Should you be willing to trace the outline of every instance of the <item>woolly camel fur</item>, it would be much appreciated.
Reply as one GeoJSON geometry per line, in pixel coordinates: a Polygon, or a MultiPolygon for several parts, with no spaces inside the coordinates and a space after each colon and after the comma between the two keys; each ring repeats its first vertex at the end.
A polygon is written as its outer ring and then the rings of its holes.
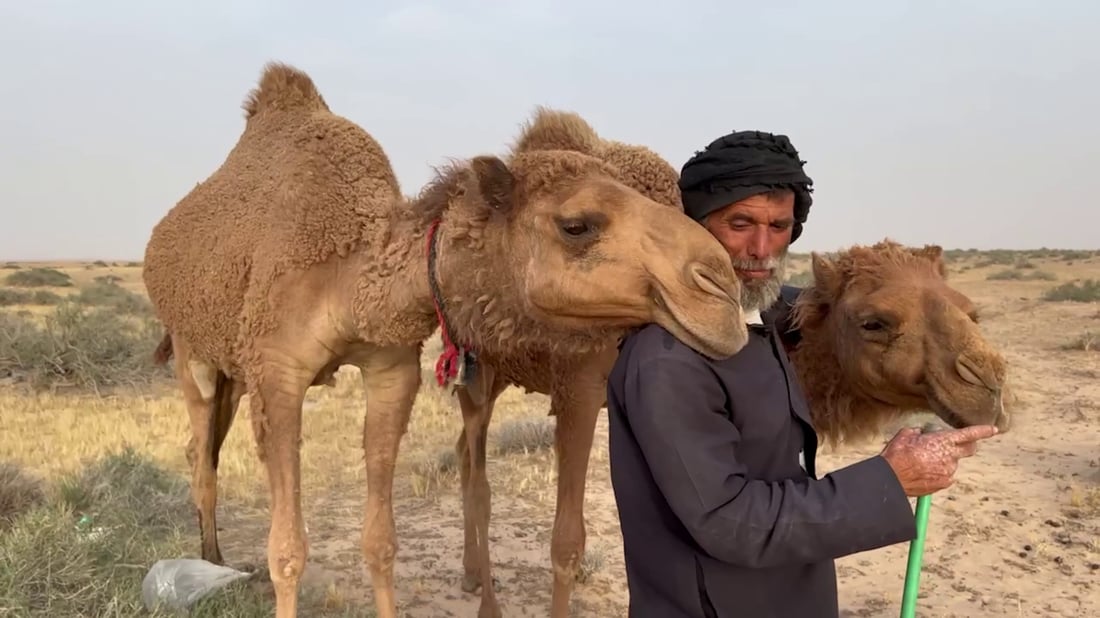
{"type": "MultiPolygon", "coordinates": [[[[946,421],[957,426],[991,421],[1007,430],[1008,414],[1001,415],[1004,360],[983,340],[975,324],[976,314],[970,300],[945,284],[946,272],[938,246],[914,251],[886,241],[869,248],[853,247],[834,261],[814,255],[814,270],[820,284],[806,289],[797,307],[805,337],[790,353],[809,396],[818,430],[835,445],[843,436],[856,440],[872,436],[888,421],[930,406],[946,421]]],[[[457,389],[465,418],[481,417],[480,437],[485,435],[496,397],[510,384],[551,396],[551,415],[556,417],[555,447],[558,470],[558,493],[551,543],[553,574],[551,617],[567,617],[570,596],[585,546],[583,507],[586,475],[597,414],[605,404],[606,378],[617,357],[617,338],[610,336],[599,349],[570,349],[563,346],[534,350],[525,359],[505,358],[485,349],[482,360],[485,396],[473,397],[457,389]]],[[[637,189],[664,205],[681,208],[676,171],[659,156],[643,147],[605,140],[577,114],[540,108],[513,147],[513,157],[539,150],[572,150],[614,162],[637,189]]],[[[494,581],[479,564],[489,564],[487,543],[479,543],[478,528],[488,529],[490,495],[486,478],[484,438],[470,451],[465,430],[457,443],[464,499],[465,525],[463,590],[474,591],[481,585],[484,602],[496,603],[485,581],[494,581]],[[472,483],[482,483],[481,491],[470,491],[472,483]]],[[[460,330],[454,335],[460,339],[469,335],[460,330]]]]}
{"type": "MultiPolygon", "coordinates": [[[[393,570],[396,546],[391,493],[395,463],[421,377],[419,359],[423,342],[437,329],[440,307],[477,350],[496,350],[500,358],[519,358],[552,342],[570,349],[600,348],[610,336],[651,321],[661,323],[699,351],[719,358],[737,352],[747,339],[739,303],[739,283],[720,244],[681,213],[661,207],[624,183],[617,169],[596,158],[569,151],[535,151],[509,160],[483,155],[445,169],[414,201],[403,198],[384,149],[358,125],[331,112],[309,76],[287,65],[271,63],[245,102],[245,131],[220,167],[176,204],[154,228],[145,253],[144,282],[169,339],[158,348],[158,361],[175,354],[175,369],[190,417],[192,434],[188,449],[203,558],[222,564],[215,523],[216,473],[219,451],[241,396],[247,392],[258,455],[266,465],[271,495],[271,522],[267,551],[279,618],[296,615],[299,583],[309,555],[300,502],[301,405],[308,387],[331,383],[335,371],[345,363],[360,367],[367,401],[363,434],[368,483],[362,544],[380,618],[396,616],[393,570]]],[[[465,419],[470,448],[484,440],[480,419],[465,419]]],[[[479,371],[464,396],[480,401],[486,371],[479,371]]],[[[481,615],[500,615],[494,605],[483,605],[481,615]]]]}

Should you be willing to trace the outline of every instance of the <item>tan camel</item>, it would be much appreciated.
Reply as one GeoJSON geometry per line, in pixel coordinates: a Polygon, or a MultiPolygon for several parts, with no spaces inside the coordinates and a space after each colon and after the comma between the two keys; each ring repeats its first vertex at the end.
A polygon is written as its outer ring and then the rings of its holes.
{"type": "MultiPolygon", "coordinates": [[[[999,393],[1004,380],[1004,361],[983,339],[970,317],[974,311],[968,299],[947,286],[939,248],[912,251],[887,242],[868,249],[853,247],[834,262],[815,255],[815,270],[823,283],[807,290],[800,305],[805,339],[791,354],[804,383],[820,430],[831,440],[865,437],[891,419],[931,406],[952,425],[987,422],[1003,408],[999,393]],[[838,316],[865,316],[878,310],[878,321],[853,330],[838,316]],[[840,308],[827,319],[828,306],[840,308]],[[921,297],[922,303],[906,302],[921,297]]],[[[616,339],[609,336],[605,346],[594,350],[542,349],[521,363],[486,350],[481,356],[482,380],[477,398],[458,390],[464,418],[481,417],[480,435],[484,438],[496,398],[509,384],[551,396],[551,415],[556,416],[557,504],[551,540],[553,576],[551,618],[567,617],[573,583],[577,578],[585,544],[583,509],[586,475],[597,414],[605,404],[606,378],[617,356],[616,339]]],[[[602,139],[580,116],[567,112],[539,109],[516,143],[512,156],[543,150],[574,150],[613,162],[637,189],[662,204],[681,209],[676,170],[647,148],[602,139]]],[[[481,590],[483,606],[496,603],[487,573],[490,564],[486,533],[491,510],[483,438],[472,453],[464,430],[457,443],[465,518],[463,591],[481,590]]],[[[1008,416],[996,416],[998,425],[1007,430],[1008,416]]]]}
{"type": "MultiPolygon", "coordinates": [[[[720,244],[681,213],[659,206],[624,183],[616,168],[594,157],[564,150],[523,153],[507,162],[488,155],[446,168],[414,201],[403,199],[384,149],[361,127],[331,112],[308,74],[273,62],[245,101],[245,130],[222,165],[174,206],[155,227],[146,249],[143,277],[149,296],[168,334],[155,355],[160,362],[176,355],[175,368],[190,416],[192,435],[188,449],[204,559],[222,563],[215,523],[217,457],[241,396],[247,393],[258,454],[268,470],[272,518],[266,553],[280,618],[296,615],[299,584],[309,549],[301,513],[299,450],[302,400],[309,386],[329,384],[340,365],[360,367],[367,401],[363,436],[368,483],[362,542],[379,616],[392,618],[396,612],[393,573],[396,544],[392,504],[394,466],[420,380],[421,343],[433,334],[442,316],[478,350],[493,348],[501,359],[524,359],[531,349],[545,349],[547,341],[567,349],[600,349],[608,339],[647,322],[660,322],[700,352],[719,358],[737,352],[746,340],[737,279],[720,244]]],[[[465,397],[482,400],[486,371],[473,372],[465,397]]],[[[478,444],[480,423],[466,420],[468,442],[478,444]]],[[[454,365],[443,365],[442,377],[452,377],[454,365]]],[[[493,606],[484,606],[481,613],[500,614],[493,606]]]]}
{"type": "MultiPolygon", "coordinates": [[[[456,391],[466,424],[456,443],[462,491],[465,529],[462,590],[469,592],[480,590],[483,615],[499,616],[487,537],[491,511],[491,494],[486,469],[486,437],[496,399],[510,384],[551,396],[550,414],[556,417],[557,505],[551,539],[552,585],[551,618],[567,617],[572,587],[580,572],[585,543],[583,508],[587,469],[597,416],[606,399],[606,378],[616,358],[620,333],[606,332],[598,345],[571,346],[547,339],[531,341],[520,356],[511,348],[502,349],[492,342],[477,349],[479,377],[473,384],[459,385],[456,391]],[[480,440],[470,440],[471,424],[480,440]]],[[[602,138],[585,120],[575,113],[539,107],[508,154],[514,160],[540,152],[571,151],[598,158],[615,167],[628,185],[670,210],[681,211],[677,171],[658,155],[645,147],[602,138]]],[[[452,340],[471,341],[478,335],[458,321],[450,335],[452,340]]]]}

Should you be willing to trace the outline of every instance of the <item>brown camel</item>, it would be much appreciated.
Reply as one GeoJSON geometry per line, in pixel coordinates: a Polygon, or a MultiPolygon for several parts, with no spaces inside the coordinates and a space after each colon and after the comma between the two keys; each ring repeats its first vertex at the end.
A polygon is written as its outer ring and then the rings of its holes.
{"type": "MultiPolygon", "coordinates": [[[[272,518],[266,553],[280,618],[296,615],[299,583],[309,550],[301,514],[299,455],[302,401],[309,386],[331,383],[335,370],[348,363],[361,369],[367,401],[363,436],[368,483],[362,544],[380,617],[391,618],[396,614],[393,571],[396,543],[392,504],[393,469],[419,384],[421,345],[443,321],[469,338],[465,345],[496,351],[498,359],[523,361],[533,348],[600,349],[608,339],[647,322],[660,322],[700,352],[720,358],[738,351],[746,340],[737,279],[720,244],[682,213],[659,206],[625,183],[616,168],[595,157],[568,151],[537,151],[504,160],[484,155],[447,168],[414,200],[403,199],[384,149],[361,127],[331,112],[309,76],[293,67],[271,63],[244,104],[247,124],[222,166],[179,201],[154,228],[145,253],[144,283],[168,335],[155,356],[163,362],[175,353],[175,369],[190,416],[192,435],[188,449],[204,559],[222,563],[215,522],[217,457],[241,396],[247,393],[258,454],[268,470],[272,518]]],[[[463,396],[480,402],[492,370],[478,370],[464,349],[450,347],[440,375],[469,383],[463,396]]],[[[483,442],[480,419],[466,419],[468,444],[483,442]]],[[[481,612],[499,615],[494,603],[481,612]]]]}
{"type": "Polygon", "coordinates": [[[930,410],[951,427],[993,423],[1002,431],[1009,431],[1012,419],[1005,405],[1011,401],[1005,358],[982,336],[977,308],[969,298],[949,285],[941,247],[932,245],[912,249],[886,239],[869,247],[854,246],[831,258],[816,254],[812,256],[813,285],[803,289],[795,303],[792,325],[800,329],[800,339],[788,352],[809,402],[816,431],[834,447],[845,441],[862,441],[879,435],[885,425],[912,413],[930,410]]]}
{"type": "MultiPolygon", "coordinates": [[[[914,251],[882,242],[869,249],[853,247],[834,262],[815,256],[814,265],[822,284],[806,290],[799,305],[804,338],[791,354],[807,390],[819,429],[830,440],[864,438],[893,418],[931,406],[944,420],[956,426],[985,422],[993,418],[1007,430],[1008,415],[999,415],[1005,362],[983,339],[970,317],[974,315],[969,299],[947,286],[941,252],[936,246],[914,251]],[[877,323],[868,322],[863,329],[851,329],[842,316],[866,316],[878,310],[877,323]]],[[[491,582],[486,534],[491,510],[485,463],[485,435],[496,397],[510,384],[551,396],[551,415],[556,417],[555,451],[558,469],[558,492],[551,544],[553,583],[550,616],[564,618],[585,546],[583,507],[587,469],[597,415],[605,403],[606,378],[617,356],[616,339],[609,335],[603,347],[587,350],[559,347],[536,350],[521,362],[488,349],[481,351],[481,376],[476,395],[457,389],[464,418],[480,418],[479,441],[471,452],[465,430],[457,442],[465,518],[463,590],[471,592],[481,587],[483,603],[495,603],[491,582]]],[[[513,156],[540,150],[571,150],[598,157],[619,167],[635,188],[662,204],[681,209],[676,170],[647,148],[602,139],[580,116],[567,112],[539,109],[514,145],[513,156]]],[[[468,335],[456,330],[458,339],[468,335]]]]}

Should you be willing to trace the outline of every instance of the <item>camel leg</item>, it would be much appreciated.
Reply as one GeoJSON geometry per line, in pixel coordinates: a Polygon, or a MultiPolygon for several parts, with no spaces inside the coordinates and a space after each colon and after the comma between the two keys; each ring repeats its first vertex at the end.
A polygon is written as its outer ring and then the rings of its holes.
{"type": "Polygon", "coordinates": [[[233,422],[241,394],[233,381],[215,368],[191,361],[184,344],[177,341],[172,344],[177,351],[175,369],[188,412],[192,434],[186,449],[187,458],[191,468],[191,494],[196,510],[200,532],[201,557],[205,560],[220,565],[224,564],[217,537],[216,514],[217,490],[217,471],[220,449],[233,422]]]}
{"type": "Polygon", "coordinates": [[[406,431],[411,411],[421,380],[418,347],[385,349],[375,352],[361,368],[367,404],[364,427],[364,450],[367,469],[368,489],[362,543],[365,561],[370,573],[378,618],[396,618],[396,608],[393,568],[397,547],[392,501],[394,470],[401,440],[406,431]]]}
{"type": "MultiPolygon", "coordinates": [[[[478,521],[475,501],[471,496],[471,471],[476,468],[487,481],[486,463],[487,453],[487,434],[496,400],[506,387],[508,382],[495,378],[486,390],[487,396],[479,409],[479,405],[465,388],[458,389],[459,402],[463,409],[463,419],[479,417],[483,419],[483,430],[479,432],[479,438],[471,451],[466,431],[465,422],[455,447],[460,478],[464,520],[463,575],[461,590],[470,593],[477,592],[484,582],[480,567],[480,555],[478,551],[478,521]]],[[[487,521],[491,520],[491,505],[487,495],[484,516],[487,521]]],[[[495,577],[490,580],[495,591],[499,589],[499,583],[495,577]]]]}
{"type": "Polygon", "coordinates": [[[301,511],[300,449],[301,433],[301,411],[305,393],[314,378],[307,371],[287,368],[288,363],[270,363],[256,376],[250,402],[253,427],[261,459],[266,464],[271,498],[271,522],[268,540],[268,566],[276,597],[276,618],[292,618],[297,616],[298,593],[308,554],[308,544],[301,511]]]}
{"type": "Polygon", "coordinates": [[[501,618],[501,612],[495,594],[496,581],[492,578],[488,534],[491,512],[491,489],[488,481],[486,467],[487,434],[488,426],[495,400],[505,386],[488,367],[483,367],[484,371],[475,394],[463,387],[457,390],[464,423],[465,448],[458,446],[458,457],[462,478],[465,537],[463,561],[465,571],[463,589],[468,589],[471,579],[481,584],[481,601],[478,614],[479,618],[501,618]]]}
{"type": "Polygon", "coordinates": [[[586,535],[583,511],[586,477],[596,421],[602,399],[599,394],[578,389],[574,397],[566,401],[558,394],[553,395],[551,404],[556,416],[555,450],[558,467],[558,485],[555,520],[551,540],[551,558],[554,576],[550,614],[552,618],[566,618],[569,614],[570,596],[579,571],[584,552],[586,535]]]}

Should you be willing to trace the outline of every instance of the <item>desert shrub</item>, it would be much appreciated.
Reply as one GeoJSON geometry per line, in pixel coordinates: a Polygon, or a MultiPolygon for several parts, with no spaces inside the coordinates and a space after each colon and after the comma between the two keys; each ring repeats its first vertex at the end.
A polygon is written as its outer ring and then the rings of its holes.
{"type": "Polygon", "coordinates": [[[1079,283],[1075,282],[1068,282],[1048,290],[1043,296],[1044,300],[1058,302],[1064,301],[1075,302],[1093,302],[1100,301],[1100,280],[1087,279],[1079,283]]]}
{"type": "Polygon", "coordinates": [[[10,270],[19,270],[22,268],[19,264],[8,262],[3,265],[1,269],[10,270]]]}
{"type": "Polygon", "coordinates": [[[56,269],[39,267],[25,270],[19,270],[8,275],[5,282],[9,285],[16,287],[71,287],[73,283],[69,275],[56,269]]]}
{"type": "Polygon", "coordinates": [[[546,418],[536,419],[518,419],[509,421],[500,425],[497,430],[494,452],[498,454],[523,453],[530,453],[553,447],[555,439],[555,421],[546,418]]]}
{"type": "MultiPolygon", "coordinates": [[[[141,594],[142,580],[151,564],[162,558],[195,557],[198,547],[197,527],[185,478],[168,471],[129,447],[87,463],[82,471],[61,478],[41,502],[12,520],[10,529],[0,536],[0,614],[36,618],[59,616],[149,616],[160,618],[176,615],[167,610],[145,611],[141,594]]],[[[273,616],[275,610],[272,597],[242,581],[208,595],[187,613],[196,618],[245,618],[273,616]]],[[[317,591],[305,588],[302,597],[302,614],[321,616],[368,616],[369,611],[349,606],[326,607],[317,591]]]]}
{"type": "Polygon", "coordinates": [[[1046,271],[1036,270],[1029,271],[1023,270],[1011,270],[1007,269],[992,273],[985,278],[988,280],[1004,280],[1027,281],[1051,281],[1056,280],[1056,276],[1046,271]]]}
{"type": "Polygon", "coordinates": [[[97,308],[89,309],[67,300],[60,305],[40,324],[33,319],[9,313],[0,313],[0,378],[11,378],[38,388],[75,387],[95,390],[102,387],[148,383],[151,379],[168,374],[168,369],[152,364],[151,355],[163,334],[159,326],[150,316],[126,317],[110,309],[97,308]]]}
{"type": "Polygon", "coordinates": [[[1091,258],[1095,253],[1091,251],[1077,250],[1065,250],[1060,252],[1060,259],[1064,261],[1068,261],[1085,260],[1091,258]]]}
{"type": "Polygon", "coordinates": [[[996,265],[1012,265],[1018,261],[1018,256],[1017,252],[1006,250],[991,250],[982,252],[978,262],[974,266],[980,268],[996,265]]]}
{"type": "Polygon", "coordinates": [[[1065,350],[1091,352],[1100,349],[1100,337],[1094,333],[1088,331],[1063,345],[1061,348],[1065,350]]]}
{"type": "Polygon", "coordinates": [[[32,291],[12,288],[0,288],[0,307],[23,305],[54,305],[59,304],[62,300],[61,296],[49,290],[41,289],[32,291]]]}
{"type": "Polygon", "coordinates": [[[2,461],[0,465],[0,533],[7,529],[19,517],[31,510],[45,503],[46,497],[44,485],[41,480],[28,474],[13,462],[2,461]]]}
{"type": "Polygon", "coordinates": [[[147,314],[151,313],[151,305],[147,299],[118,285],[116,281],[111,279],[112,275],[97,277],[94,283],[84,287],[80,291],[74,298],[76,302],[89,306],[111,308],[119,312],[132,315],[147,314]]]}

